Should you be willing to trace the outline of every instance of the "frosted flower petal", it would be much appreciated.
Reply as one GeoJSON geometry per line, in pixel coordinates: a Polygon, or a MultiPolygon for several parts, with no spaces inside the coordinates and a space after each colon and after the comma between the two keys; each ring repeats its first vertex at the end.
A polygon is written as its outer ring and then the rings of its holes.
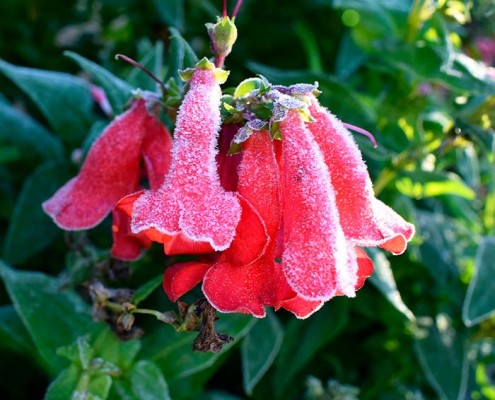
{"type": "Polygon", "coordinates": [[[327,110],[319,104],[314,96],[310,96],[312,103],[310,107],[310,112],[315,121],[307,124],[319,145],[323,154],[330,173],[332,184],[335,190],[336,200],[340,215],[340,221],[345,234],[357,246],[372,246],[391,247],[394,254],[399,254],[405,250],[407,243],[414,234],[414,227],[402,219],[399,215],[375,198],[369,174],[360,152],[352,136],[345,128],[342,123],[327,110]]]}
{"type": "Polygon", "coordinates": [[[348,272],[348,254],[346,240],[339,222],[339,214],[335,201],[335,194],[331,185],[329,173],[317,144],[297,111],[291,111],[281,125],[283,138],[281,162],[282,170],[283,205],[284,230],[282,263],[287,280],[296,293],[309,300],[328,300],[340,290],[344,289],[347,295],[353,295],[353,289],[356,277],[348,272]]]}
{"type": "Polygon", "coordinates": [[[152,228],[169,235],[181,232],[191,240],[208,242],[217,251],[227,249],[235,236],[235,229],[240,217],[241,209],[239,202],[234,194],[226,191],[222,188],[217,170],[216,159],[216,145],[220,123],[220,101],[221,91],[212,70],[196,69],[190,81],[190,88],[178,112],[172,155],[173,159],[170,170],[159,190],[147,192],[136,201],[133,214],[132,229],[135,233],[152,228]]]}

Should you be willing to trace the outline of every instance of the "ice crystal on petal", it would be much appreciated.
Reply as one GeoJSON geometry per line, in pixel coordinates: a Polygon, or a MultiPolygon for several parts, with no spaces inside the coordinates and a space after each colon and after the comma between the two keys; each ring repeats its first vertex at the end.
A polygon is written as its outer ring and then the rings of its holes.
{"type": "Polygon", "coordinates": [[[224,250],[229,246],[233,239],[241,211],[239,203],[235,195],[223,189],[218,176],[216,160],[216,146],[220,124],[220,103],[221,91],[212,70],[196,69],[190,81],[190,88],[179,110],[177,118],[174,143],[172,151],[172,164],[164,183],[158,191],[147,192],[136,201],[133,214],[132,229],[135,233],[152,228],[169,235],[175,234],[180,231],[191,240],[208,242],[216,250],[224,250]]]}

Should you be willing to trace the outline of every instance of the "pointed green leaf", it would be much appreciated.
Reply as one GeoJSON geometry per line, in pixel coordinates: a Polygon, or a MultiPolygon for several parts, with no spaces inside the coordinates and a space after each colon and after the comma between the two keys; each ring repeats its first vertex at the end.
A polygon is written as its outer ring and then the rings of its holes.
{"type": "Polygon", "coordinates": [[[112,107],[114,115],[122,113],[125,105],[132,96],[133,87],[107,70],[95,63],[73,52],[67,51],[63,53],[73,60],[87,73],[88,73],[96,85],[100,86],[105,92],[112,107]]]}
{"type": "Polygon", "coordinates": [[[172,77],[175,78],[176,82],[181,82],[181,79],[179,75],[179,70],[183,70],[188,68],[192,68],[198,62],[198,58],[194,51],[181,35],[179,31],[173,28],[169,28],[171,34],[170,39],[168,61],[168,68],[165,81],[172,77]]]}
{"type": "Polygon", "coordinates": [[[270,310],[265,318],[258,320],[257,322],[249,332],[244,339],[241,346],[242,367],[243,375],[243,384],[245,392],[250,396],[257,384],[267,371],[272,364],[280,349],[283,339],[283,329],[277,317],[270,310]]]}
{"type": "Polygon", "coordinates": [[[21,263],[29,257],[42,249],[48,245],[59,235],[61,231],[43,211],[40,204],[47,199],[61,186],[69,179],[69,175],[66,169],[63,165],[52,163],[47,163],[38,167],[30,177],[25,181],[14,210],[7,232],[4,244],[3,253],[4,259],[12,264],[21,263]]]}
{"type": "Polygon", "coordinates": [[[156,9],[159,17],[166,25],[171,26],[175,28],[179,31],[183,29],[184,25],[184,0],[154,0],[155,9],[156,9]]]}
{"type": "Polygon", "coordinates": [[[78,337],[96,330],[98,326],[93,323],[89,306],[73,291],[61,289],[57,280],[47,275],[36,272],[17,271],[0,262],[0,275],[16,310],[28,331],[49,373],[54,374],[60,371],[68,362],[56,354],[56,349],[74,342],[78,337]]]}
{"type": "Polygon", "coordinates": [[[23,324],[21,319],[12,305],[0,306],[0,349],[7,349],[22,354],[34,354],[34,346],[28,332],[23,324]]]}
{"type": "Polygon", "coordinates": [[[0,142],[14,145],[20,150],[24,158],[30,158],[33,153],[49,161],[62,160],[64,156],[64,150],[61,141],[56,137],[51,134],[41,125],[27,114],[22,112],[10,105],[2,102],[0,105],[0,142]]]}
{"type": "Polygon", "coordinates": [[[104,328],[96,338],[93,344],[93,347],[97,356],[114,365],[123,370],[127,370],[133,363],[141,348],[141,341],[137,339],[122,341],[107,327],[104,328]]]}
{"type": "Polygon", "coordinates": [[[484,320],[489,318],[495,314],[495,292],[493,289],[493,280],[495,276],[495,236],[485,237],[481,240],[476,257],[475,273],[469,285],[463,307],[463,311],[462,315],[464,323],[468,326],[473,326],[484,320]]]}
{"type": "Polygon", "coordinates": [[[326,305],[309,319],[303,320],[298,320],[294,319],[290,321],[286,328],[284,341],[281,348],[279,356],[275,363],[275,373],[273,379],[275,390],[280,397],[290,385],[293,379],[311,360],[321,348],[331,341],[340,333],[347,323],[347,310],[348,304],[345,299],[334,298],[331,303],[326,305]]]}
{"type": "Polygon", "coordinates": [[[15,66],[0,59],[0,72],[10,79],[30,97],[33,102],[40,110],[55,132],[65,141],[72,144],[78,144],[84,136],[92,118],[92,108],[94,103],[90,91],[89,86],[84,80],[65,73],[47,71],[15,66]]]}
{"type": "Polygon", "coordinates": [[[65,400],[73,398],[73,394],[77,386],[79,378],[79,370],[75,365],[71,365],[71,366],[63,370],[50,385],[45,395],[44,400],[65,400]]]}
{"type": "Polygon", "coordinates": [[[111,376],[105,375],[98,375],[100,376],[91,377],[87,390],[83,392],[89,399],[102,400],[107,399],[112,383],[112,379],[111,376]]]}
{"type": "Polygon", "coordinates": [[[161,274],[150,280],[136,290],[133,295],[131,302],[135,305],[137,305],[144,300],[159,287],[161,286],[163,279],[163,275],[161,274]]]}
{"type": "Polygon", "coordinates": [[[169,394],[167,382],[165,380],[162,373],[156,364],[147,360],[142,360],[135,364],[131,371],[130,380],[131,380],[132,390],[135,396],[136,400],[151,400],[155,399],[170,400],[171,398],[169,394]]]}
{"type": "Polygon", "coordinates": [[[411,322],[415,320],[415,317],[409,308],[405,305],[397,288],[390,264],[390,263],[381,251],[373,248],[371,248],[366,250],[371,256],[373,262],[374,268],[373,274],[370,278],[370,280],[379,290],[390,303],[411,322]]]}
{"type": "Polygon", "coordinates": [[[453,327],[449,318],[444,314],[439,314],[435,320],[428,318],[424,318],[419,321],[421,325],[417,329],[415,345],[415,351],[419,361],[428,380],[441,400],[456,400],[465,398],[467,385],[469,376],[469,364],[464,350],[465,342],[464,336],[453,327]]]}

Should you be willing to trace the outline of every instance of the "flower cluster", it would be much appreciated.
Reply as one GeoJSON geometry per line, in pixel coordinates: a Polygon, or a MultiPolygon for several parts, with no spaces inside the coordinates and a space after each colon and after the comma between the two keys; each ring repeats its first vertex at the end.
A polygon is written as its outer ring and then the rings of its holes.
{"type": "Polygon", "coordinates": [[[111,211],[113,215],[114,244],[112,253],[115,258],[133,259],[152,241],[163,243],[166,255],[193,254],[196,260],[173,264],[164,273],[163,288],[174,302],[201,282],[204,295],[215,308],[223,312],[242,312],[263,318],[266,306],[287,309],[300,318],[308,317],[332,297],[342,295],[353,297],[373,270],[372,262],[360,247],[378,246],[395,254],[403,253],[414,232],[414,227],[375,197],[366,166],[351,135],[344,125],[317,101],[315,85],[272,86],[264,78],[253,78],[241,83],[232,96],[222,96],[220,85],[228,76],[205,59],[182,75],[188,82],[188,90],[178,111],[173,139],[156,117],[148,111],[144,100],[135,101],[130,110],[114,121],[92,147],[78,176],[70,181],[42,206],[63,229],[87,229],[99,223],[111,211]],[[143,175],[149,180],[149,188],[140,190],[139,182],[143,175]],[[140,167],[140,160],[144,161],[144,172],[140,167]]]}

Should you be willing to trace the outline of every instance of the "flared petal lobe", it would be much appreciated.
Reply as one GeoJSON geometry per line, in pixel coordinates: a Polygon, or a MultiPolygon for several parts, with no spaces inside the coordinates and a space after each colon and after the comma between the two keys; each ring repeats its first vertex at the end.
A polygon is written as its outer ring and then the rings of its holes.
{"type": "Polygon", "coordinates": [[[288,116],[281,122],[282,142],[281,170],[282,176],[284,230],[282,264],[287,280],[296,293],[309,300],[328,300],[338,292],[342,292],[350,296],[354,295],[356,260],[349,259],[346,239],[340,225],[339,213],[335,201],[335,195],[330,178],[329,172],[319,148],[297,111],[289,111],[288,116]]]}
{"type": "Polygon", "coordinates": [[[247,313],[257,317],[266,316],[265,307],[284,308],[292,312],[299,318],[306,318],[322,306],[323,302],[306,300],[294,292],[289,285],[280,264],[276,262],[277,237],[280,233],[281,215],[280,178],[272,140],[268,131],[255,132],[244,144],[243,156],[239,169],[239,180],[238,187],[239,195],[255,209],[264,226],[267,237],[265,240],[262,232],[255,234],[256,230],[252,226],[254,216],[243,212],[234,241],[229,249],[224,251],[219,261],[210,268],[204,278],[203,291],[211,303],[220,311],[247,313]],[[258,239],[252,238],[259,235],[258,239]],[[249,260],[258,254],[253,260],[249,260]]]}
{"type": "Polygon", "coordinates": [[[198,68],[194,71],[190,84],[190,88],[178,112],[172,155],[173,159],[172,164],[163,184],[159,190],[146,192],[136,200],[133,213],[132,230],[136,233],[152,228],[166,235],[174,235],[180,232],[190,240],[209,243],[213,249],[219,251],[228,248],[234,237],[237,224],[240,218],[241,208],[238,200],[234,194],[223,189],[218,176],[216,160],[216,146],[220,124],[220,102],[221,90],[212,70],[198,68]]]}
{"type": "Polygon", "coordinates": [[[140,155],[141,143],[146,132],[145,128],[152,117],[147,113],[144,101],[140,100],[134,103],[131,109],[114,120],[105,130],[92,146],[78,175],[63,186],[49,199],[43,203],[43,209],[54,221],[61,228],[67,230],[78,230],[92,228],[101,222],[113,208],[120,198],[137,190],[140,171],[140,155]]]}
{"type": "Polygon", "coordinates": [[[133,234],[130,229],[130,217],[121,211],[114,209],[112,212],[112,232],[113,242],[111,250],[111,256],[119,260],[130,261],[137,259],[141,254],[143,250],[149,248],[151,245],[151,240],[142,234],[133,234]]]}
{"type": "Polygon", "coordinates": [[[414,226],[408,223],[392,210],[375,198],[369,174],[360,152],[351,135],[345,128],[342,123],[327,110],[319,104],[315,97],[311,95],[311,101],[310,112],[315,121],[307,124],[322,152],[331,177],[342,228],[345,234],[355,245],[367,247],[372,246],[380,246],[396,254],[403,252],[414,233],[414,226]]]}

